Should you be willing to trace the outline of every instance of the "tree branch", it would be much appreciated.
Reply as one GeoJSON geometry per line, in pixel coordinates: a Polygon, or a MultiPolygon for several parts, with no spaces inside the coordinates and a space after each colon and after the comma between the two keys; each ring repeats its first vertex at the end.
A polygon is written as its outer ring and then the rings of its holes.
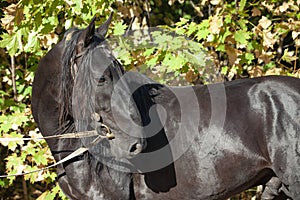
{"type": "Polygon", "coordinates": [[[12,78],[13,94],[14,101],[18,102],[16,101],[18,101],[17,94],[16,83],[16,79],[15,68],[16,70],[15,65],[15,57],[13,56],[11,56],[11,64],[12,78]]]}

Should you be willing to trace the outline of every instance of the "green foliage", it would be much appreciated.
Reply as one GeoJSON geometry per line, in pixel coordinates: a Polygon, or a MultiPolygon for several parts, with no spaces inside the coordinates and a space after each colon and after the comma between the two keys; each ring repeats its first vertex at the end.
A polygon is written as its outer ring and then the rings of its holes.
{"type": "Polygon", "coordinates": [[[2,24],[8,33],[4,33],[1,37],[0,47],[6,48],[8,53],[15,56],[23,52],[31,53],[31,55],[41,56],[55,44],[57,43],[58,39],[57,33],[60,37],[64,32],[64,30],[74,26],[82,27],[87,25],[94,15],[101,15],[109,13],[108,9],[111,2],[107,1],[95,1],[89,0],[83,1],[79,0],[69,1],[58,0],[54,1],[41,1],[23,0],[16,4],[11,4],[5,11],[6,14],[2,20],[2,24]]]}
{"type": "Polygon", "coordinates": [[[127,36],[118,37],[119,33],[114,37],[109,38],[110,45],[123,65],[128,70],[137,70],[146,73],[159,82],[172,84],[172,82],[181,81],[181,84],[185,84],[184,79],[181,75],[191,71],[201,71],[207,67],[212,66],[211,59],[207,54],[206,50],[202,46],[202,45],[181,35],[176,35],[174,31],[164,28],[156,28],[149,31],[142,30],[144,31],[136,30],[138,31],[127,32],[127,36]],[[148,71],[152,72],[150,75],[148,71]]]}
{"type": "Polygon", "coordinates": [[[299,63],[296,62],[299,60],[300,33],[299,8],[299,2],[291,0],[287,2],[277,1],[249,1],[243,0],[238,3],[226,1],[220,1],[209,1],[204,4],[200,4],[195,8],[203,9],[207,6],[211,7],[212,12],[210,16],[199,23],[184,19],[177,23],[175,29],[179,33],[184,33],[198,41],[204,44],[204,46],[209,48],[211,53],[222,72],[230,79],[240,75],[247,75],[251,77],[272,74],[288,74],[292,73],[294,76],[299,77],[299,63]],[[282,43],[289,44],[287,49],[282,43]]]}

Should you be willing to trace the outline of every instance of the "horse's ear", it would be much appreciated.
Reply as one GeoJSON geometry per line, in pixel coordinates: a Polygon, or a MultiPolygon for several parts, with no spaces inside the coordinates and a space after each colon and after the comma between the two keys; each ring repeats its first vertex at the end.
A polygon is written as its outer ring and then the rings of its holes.
{"type": "Polygon", "coordinates": [[[77,53],[79,53],[83,51],[85,47],[87,47],[91,42],[93,38],[95,31],[95,23],[96,17],[94,17],[87,28],[83,30],[83,31],[80,36],[77,43],[77,53]]]}
{"type": "Polygon", "coordinates": [[[109,17],[103,24],[99,26],[96,30],[101,36],[105,37],[108,31],[109,26],[111,22],[113,14],[113,13],[112,11],[109,17]]]}

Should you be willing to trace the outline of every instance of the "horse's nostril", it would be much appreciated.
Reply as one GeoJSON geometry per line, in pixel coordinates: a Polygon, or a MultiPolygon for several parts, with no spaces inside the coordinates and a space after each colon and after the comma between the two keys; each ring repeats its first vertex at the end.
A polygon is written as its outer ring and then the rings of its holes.
{"type": "Polygon", "coordinates": [[[141,152],[143,149],[142,145],[138,143],[134,144],[130,149],[130,153],[135,154],[141,153],[141,152]]]}

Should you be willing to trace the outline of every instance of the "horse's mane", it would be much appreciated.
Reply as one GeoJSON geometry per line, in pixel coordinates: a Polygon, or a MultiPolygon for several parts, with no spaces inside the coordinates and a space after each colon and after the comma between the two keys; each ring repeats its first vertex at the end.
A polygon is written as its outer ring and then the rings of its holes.
{"type": "Polygon", "coordinates": [[[72,98],[71,98],[74,81],[71,74],[71,70],[72,60],[74,60],[76,55],[76,47],[77,41],[80,35],[80,30],[76,28],[75,28],[68,30],[64,35],[62,42],[64,42],[65,47],[64,48],[61,65],[61,73],[59,87],[59,97],[58,95],[59,103],[59,122],[61,126],[71,119],[71,110],[72,98]]]}

